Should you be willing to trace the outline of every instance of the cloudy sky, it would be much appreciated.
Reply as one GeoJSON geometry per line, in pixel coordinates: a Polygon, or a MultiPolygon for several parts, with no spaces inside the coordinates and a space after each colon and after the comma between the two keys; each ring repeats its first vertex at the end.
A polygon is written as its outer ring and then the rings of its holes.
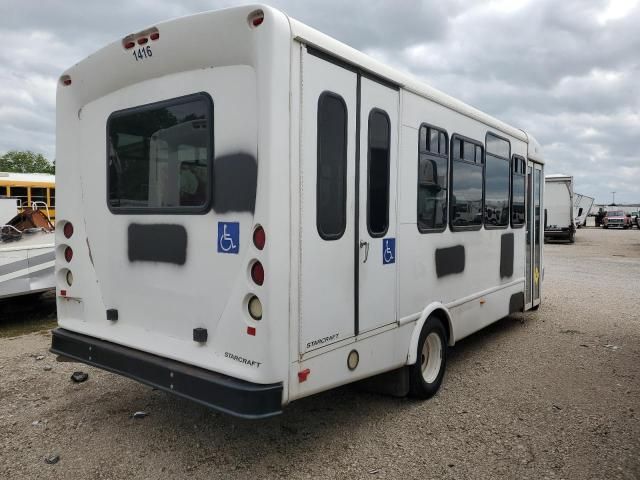
{"type": "MultiPolygon", "coordinates": [[[[596,197],[596,202],[609,202],[616,190],[616,202],[640,202],[640,3],[636,0],[501,0],[493,1],[439,0],[272,0],[271,4],[310,25],[397,68],[417,76],[433,86],[515,126],[531,131],[542,144],[547,160],[547,173],[566,173],[575,176],[576,191],[596,197]]],[[[246,2],[214,0],[102,0],[0,0],[0,154],[13,149],[30,149],[55,159],[55,95],[56,81],[63,70],[112,40],[169,18],[246,2]]]]}

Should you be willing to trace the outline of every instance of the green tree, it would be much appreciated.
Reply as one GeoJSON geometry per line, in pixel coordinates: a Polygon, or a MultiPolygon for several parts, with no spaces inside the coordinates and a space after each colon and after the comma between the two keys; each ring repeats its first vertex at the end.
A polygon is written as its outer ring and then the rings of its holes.
{"type": "Polygon", "coordinates": [[[44,173],[55,174],[55,162],[52,164],[41,154],[30,151],[19,151],[11,150],[0,157],[0,171],[4,172],[27,173],[44,173]]]}

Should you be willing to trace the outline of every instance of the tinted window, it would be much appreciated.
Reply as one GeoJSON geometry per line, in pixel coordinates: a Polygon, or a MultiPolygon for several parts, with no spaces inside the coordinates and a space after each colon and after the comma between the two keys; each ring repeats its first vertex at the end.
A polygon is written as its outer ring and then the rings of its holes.
{"type": "Polygon", "coordinates": [[[28,191],[27,187],[17,187],[13,186],[15,187],[10,187],[10,194],[11,198],[16,198],[19,202],[19,206],[28,206],[28,191]]]}
{"type": "Polygon", "coordinates": [[[0,197],[8,196],[7,195],[7,187],[5,186],[0,186],[0,197]]]}
{"type": "Polygon", "coordinates": [[[317,148],[317,225],[320,237],[329,240],[340,238],[346,229],[346,179],[347,157],[347,112],[345,103],[341,97],[329,92],[324,92],[320,97],[318,103],[317,148]]]}
{"type": "Polygon", "coordinates": [[[509,195],[510,173],[510,143],[506,140],[489,133],[486,137],[486,156],[485,179],[485,226],[491,226],[506,227],[509,223],[509,195]]]}
{"type": "Polygon", "coordinates": [[[110,207],[114,210],[138,210],[142,212],[182,210],[203,210],[208,206],[211,195],[211,166],[213,129],[212,120],[212,104],[210,98],[203,93],[130,109],[114,113],[108,121],[109,161],[108,185],[110,207]]]}
{"type": "Polygon", "coordinates": [[[499,137],[490,133],[486,136],[486,153],[495,155],[499,157],[506,158],[508,159],[510,156],[510,144],[508,140],[499,137]]]}
{"type": "Polygon", "coordinates": [[[389,209],[389,173],[390,135],[390,123],[387,114],[380,110],[372,110],[369,116],[368,135],[368,200],[367,217],[369,234],[374,237],[383,236],[388,229],[389,209]]]}
{"type": "Polygon", "coordinates": [[[511,172],[512,176],[512,192],[511,197],[512,211],[511,221],[513,227],[521,227],[525,221],[525,183],[526,179],[525,172],[525,162],[524,158],[513,155],[511,172]]]}
{"type": "Polygon", "coordinates": [[[482,146],[470,141],[454,136],[452,142],[451,182],[450,207],[450,224],[452,229],[468,227],[480,228],[482,224],[483,176],[483,155],[482,146]]]}
{"type": "Polygon", "coordinates": [[[50,205],[51,207],[55,207],[55,188],[51,188],[49,189],[50,201],[50,205]]]}
{"type": "Polygon", "coordinates": [[[47,201],[46,188],[38,187],[31,187],[30,189],[31,201],[42,202],[46,203],[47,201]]]}
{"type": "Polygon", "coordinates": [[[440,231],[446,227],[447,209],[448,163],[447,150],[447,137],[445,132],[435,127],[423,125],[420,130],[420,136],[418,170],[418,186],[417,223],[420,231],[425,232],[431,230],[440,231]],[[428,137],[430,142],[425,142],[428,137]]]}

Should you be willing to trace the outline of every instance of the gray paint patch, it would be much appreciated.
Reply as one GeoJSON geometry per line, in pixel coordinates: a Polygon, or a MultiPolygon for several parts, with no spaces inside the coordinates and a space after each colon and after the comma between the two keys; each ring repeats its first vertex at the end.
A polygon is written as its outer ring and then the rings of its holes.
{"type": "Polygon", "coordinates": [[[441,277],[452,274],[461,273],[465,270],[465,248],[461,245],[451,247],[436,249],[435,253],[436,273],[438,277],[441,277]]]}
{"type": "Polygon", "coordinates": [[[186,230],[182,225],[166,224],[141,224],[131,223],[128,228],[128,255],[129,261],[133,262],[140,261],[170,263],[178,265],[184,265],[186,261],[187,247],[187,234],[186,230]]]}
{"type": "Polygon", "coordinates": [[[41,290],[43,284],[45,289],[54,288],[54,267],[52,266],[41,270],[30,273],[8,280],[0,281],[0,297],[19,295],[41,290]],[[34,285],[40,281],[40,286],[34,285]]]}
{"type": "Polygon", "coordinates": [[[509,307],[509,314],[516,312],[522,312],[524,308],[524,292],[518,292],[513,294],[510,298],[509,307]]]}
{"type": "Polygon", "coordinates": [[[249,154],[239,153],[216,158],[214,169],[214,199],[213,208],[217,213],[238,212],[254,212],[255,208],[257,183],[257,160],[249,154]]]}
{"type": "Polygon", "coordinates": [[[47,253],[35,256],[28,259],[24,259],[14,262],[0,266],[0,276],[9,274],[14,272],[32,267],[55,260],[55,253],[56,252],[52,251],[47,253]]]}
{"type": "Polygon", "coordinates": [[[501,243],[500,266],[500,278],[506,278],[513,276],[514,252],[514,233],[506,233],[501,236],[501,243]]]}

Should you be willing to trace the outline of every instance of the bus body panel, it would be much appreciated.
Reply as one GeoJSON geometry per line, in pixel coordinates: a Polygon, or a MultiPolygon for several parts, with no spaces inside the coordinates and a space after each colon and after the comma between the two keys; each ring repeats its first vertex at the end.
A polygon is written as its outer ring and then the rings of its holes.
{"type": "Polygon", "coordinates": [[[64,215],[59,217],[58,227],[71,220],[75,233],[69,240],[57,233],[58,243],[74,248],[74,261],[69,265],[57,257],[59,325],[67,329],[256,383],[283,382],[283,403],[287,400],[288,352],[289,217],[281,215],[288,210],[288,190],[268,187],[276,182],[288,186],[288,124],[290,31],[286,18],[280,12],[264,9],[269,20],[260,30],[250,31],[246,19],[253,8],[245,7],[158,24],[161,39],[152,44],[153,56],[137,62],[117,41],[66,72],[72,79],[71,87],[58,86],[58,156],[64,189],[59,198],[64,215]],[[107,197],[107,142],[104,134],[109,116],[116,112],[203,91],[212,98],[213,108],[215,170],[226,194],[237,194],[233,175],[235,156],[251,157],[256,163],[255,212],[233,207],[234,195],[226,199],[215,198],[216,203],[206,214],[186,214],[109,212],[107,197]],[[187,251],[184,265],[130,259],[130,225],[174,225],[186,230],[187,251]],[[236,255],[218,251],[219,227],[222,222],[238,223],[240,246],[236,255]],[[247,298],[256,293],[263,301],[263,319],[257,322],[248,317],[247,298]],[[252,246],[252,231],[258,222],[267,231],[267,243],[262,253],[252,246]],[[259,287],[250,278],[250,266],[258,258],[265,268],[265,283],[259,287]],[[193,328],[207,328],[208,338],[205,344],[194,341],[193,328]],[[64,283],[66,269],[73,269],[74,285],[64,283]],[[117,309],[118,321],[107,320],[106,310],[117,309]],[[229,32],[220,42],[219,31],[229,32]]]}

